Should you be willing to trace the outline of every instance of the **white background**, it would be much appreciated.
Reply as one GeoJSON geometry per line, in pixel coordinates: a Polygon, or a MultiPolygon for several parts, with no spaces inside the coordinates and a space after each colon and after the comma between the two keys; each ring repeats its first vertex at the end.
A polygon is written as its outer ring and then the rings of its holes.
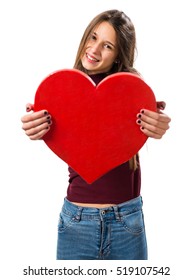
{"type": "Polygon", "coordinates": [[[62,205],[68,183],[67,166],[49,150],[43,141],[30,141],[25,135],[21,128],[21,116],[25,114],[25,104],[33,101],[35,92],[42,79],[53,71],[64,68],[72,68],[81,36],[88,23],[97,14],[105,10],[114,8],[122,10],[132,19],[136,29],[138,54],[135,65],[155,93],[157,100],[165,100],[167,104],[166,113],[172,118],[171,127],[162,140],[149,139],[141,152],[142,178],[142,192],[144,203],[144,211],[149,251],[149,261],[144,265],[165,266],[171,266],[175,280],[178,275],[190,276],[190,270],[192,250],[192,184],[192,97],[193,89],[192,80],[193,50],[192,31],[193,21],[191,9],[191,1],[165,0],[118,0],[67,1],[57,0],[15,0],[0,1],[0,87],[1,105],[0,114],[1,118],[0,155],[1,166],[0,187],[0,231],[1,279],[22,279],[22,269],[29,265],[43,266],[47,264],[56,266],[55,258],[56,250],[58,216],[62,205]]]}

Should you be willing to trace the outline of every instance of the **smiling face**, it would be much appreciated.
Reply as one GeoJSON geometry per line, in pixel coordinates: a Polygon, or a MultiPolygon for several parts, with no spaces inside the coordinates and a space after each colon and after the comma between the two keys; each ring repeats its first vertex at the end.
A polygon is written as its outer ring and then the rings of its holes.
{"type": "Polygon", "coordinates": [[[105,73],[109,71],[112,67],[112,66],[116,59],[118,53],[117,46],[116,37],[116,33],[114,29],[108,22],[104,21],[103,22],[96,26],[92,32],[91,33],[86,44],[81,60],[83,66],[88,72],[88,74],[92,74],[105,73]]]}

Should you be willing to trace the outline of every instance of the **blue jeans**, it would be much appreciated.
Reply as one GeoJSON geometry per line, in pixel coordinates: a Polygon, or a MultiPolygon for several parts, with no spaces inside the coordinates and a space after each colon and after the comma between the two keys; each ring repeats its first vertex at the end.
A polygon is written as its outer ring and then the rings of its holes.
{"type": "Polygon", "coordinates": [[[145,229],[142,208],[142,198],[140,196],[129,201],[110,207],[101,209],[89,207],[79,207],[65,199],[60,216],[58,227],[57,260],[147,260],[147,247],[145,229]]]}

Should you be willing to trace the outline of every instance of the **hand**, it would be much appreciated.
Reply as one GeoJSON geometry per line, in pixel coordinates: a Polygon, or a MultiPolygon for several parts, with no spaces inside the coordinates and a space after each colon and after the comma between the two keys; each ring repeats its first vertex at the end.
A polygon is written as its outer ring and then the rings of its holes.
{"type": "Polygon", "coordinates": [[[137,124],[139,125],[142,132],[149,137],[151,137],[157,139],[161,139],[162,137],[166,132],[169,128],[169,124],[171,120],[170,117],[169,117],[160,110],[164,110],[166,105],[165,102],[157,102],[157,112],[154,112],[146,109],[142,109],[138,115],[137,113],[137,124]]]}
{"type": "MultiPolygon", "coordinates": [[[[25,115],[21,118],[22,124],[23,122],[22,128],[25,132],[28,137],[32,140],[37,140],[42,138],[50,129],[50,125],[52,124],[51,117],[47,111],[46,110],[42,110],[37,112],[33,112],[30,114],[25,115]]],[[[26,106],[26,111],[28,112],[33,111],[33,105],[28,103],[26,106]]]]}

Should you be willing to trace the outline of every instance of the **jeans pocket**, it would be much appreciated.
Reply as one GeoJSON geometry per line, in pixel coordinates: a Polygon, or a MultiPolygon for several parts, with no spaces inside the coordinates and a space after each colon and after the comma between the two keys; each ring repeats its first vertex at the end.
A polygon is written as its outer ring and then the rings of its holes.
{"type": "Polygon", "coordinates": [[[72,216],[66,215],[66,214],[62,212],[62,214],[61,212],[59,216],[58,227],[58,232],[61,233],[63,232],[72,225],[74,221],[74,217],[72,216]]]}
{"type": "Polygon", "coordinates": [[[142,234],[140,233],[144,232],[144,221],[143,214],[142,210],[138,210],[138,211],[125,215],[124,214],[121,218],[121,221],[123,225],[123,226],[128,232],[132,234],[137,235],[142,234]]]}

